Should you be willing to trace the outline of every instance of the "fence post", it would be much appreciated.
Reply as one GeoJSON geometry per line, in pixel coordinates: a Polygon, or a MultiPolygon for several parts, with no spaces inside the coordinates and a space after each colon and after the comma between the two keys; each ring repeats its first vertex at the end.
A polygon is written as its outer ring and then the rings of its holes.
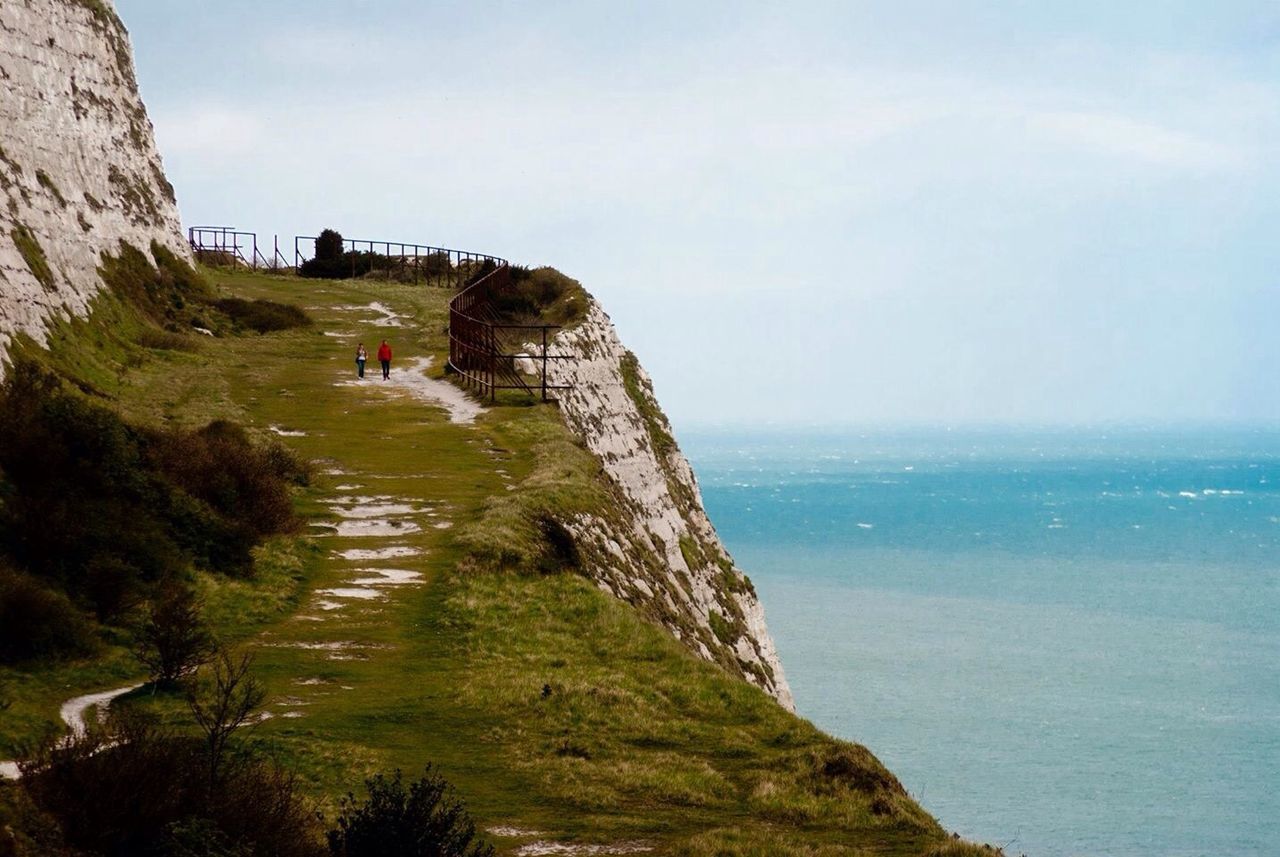
{"type": "Polygon", "coordinates": [[[542,361],[541,384],[541,394],[543,402],[547,402],[547,329],[544,325],[541,330],[542,336],[542,361]]]}

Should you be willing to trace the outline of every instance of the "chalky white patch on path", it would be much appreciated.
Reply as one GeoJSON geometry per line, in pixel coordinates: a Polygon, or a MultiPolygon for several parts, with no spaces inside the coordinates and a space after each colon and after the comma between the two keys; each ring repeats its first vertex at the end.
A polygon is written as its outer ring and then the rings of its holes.
{"type": "Polygon", "coordinates": [[[375,588],[351,586],[353,587],[338,587],[318,590],[318,594],[339,598],[366,600],[378,600],[385,599],[386,595],[375,588]]]}
{"type": "Polygon", "coordinates": [[[622,855],[643,853],[652,851],[654,847],[641,843],[625,843],[590,845],[584,844],[573,844],[539,841],[520,846],[512,853],[518,857],[544,857],[544,855],[571,855],[571,857],[594,857],[594,855],[622,855]]]}
{"type": "Polygon", "coordinates": [[[356,520],[352,521],[343,521],[337,524],[335,528],[338,535],[346,537],[373,537],[407,535],[421,531],[421,526],[412,522],[384,520],[356,520]]]}
{"type": "Polygon", "coordinates": [[[370,311],[376,314],[375,318],[363,319],[361,323],[384,327],[403,327],[403,320],[410,317],[396,313],[383,303],[375,301],[365,305],[342,305],[335,308],[344,311],[370,311]]]}
{"type": "Polygon", "coordinates": [[[364,519],[384,516],[416,514],[426,510],[409,504],[399,503],[380,503],[376,504],[345,506],[337,504],[329,506],[335,514],[348,519],[364,519]]]}
{"type": "Polygon", "coordinates": [[[422,574],[416,571],[401,569],[367,568],[356,569],[357,573],[368,575],[378,575],[357,578],[349,582],[355,586],[389,586],[421,583],[422,574]]]}
{"type": "Polygon", "coordinates": [[[390,546],[385,548],[375,549],[350,549],[336,552],[338,556],[346,560],[359,561],[389,559],[418,556],[422,552],[418,549],[406,546],[390,546]]]}
{"type": "Polygon", "coordinates": [[[488,832],[494,835],[506,837],[525,837],[540,836],[544,835],[541,831],[530,829],[511,826],[496,826],[488,828],[488,832]]]}
{"type": "Polygon", "coordinates": [[[417,399],[443,407],[448,412],[450,421],[456,424],[471,424],[484,410],[482,405],[467,395],[462,389],[447,381],[427,377],[426,372],[434,362],[432,357],[410,359],[405,366],[393,364],[390,380],[382,380],[379,374],[370,374],[364,379],[349,378],[335,382],[335,386],[366,386],[377,389],[405,392],[417,399]]]}
{"type": "MultiPolygon", "coordinates": [[[[84,736],[87,729],[85,718],[86,711],[93,708],[100,719],[103,710],[115,699],[138,688],[142,684],[135,684],[130,686],[74,697],[64,702],[60,709],[60,717],[70,730],[69,739],[76,739],[84,736]]],[[[12,761],[0,762],[0,779],[17,779],[21,775],[17,763],[12,761]]]]}
{"type": "Polygon", "coordinates": [[[290,430],[274,424],[267,427],[270,431],[278,436],[287,437],[303,437],[307,435],[306,431],[298,430],[290,430]]]}

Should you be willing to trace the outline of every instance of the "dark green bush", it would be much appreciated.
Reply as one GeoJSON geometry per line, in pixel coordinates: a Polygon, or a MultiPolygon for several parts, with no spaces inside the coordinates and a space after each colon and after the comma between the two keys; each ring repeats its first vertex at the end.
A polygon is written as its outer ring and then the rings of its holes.
{"type": "MultiPolygon", "coordinates": [[[[146,464],[143,451],[146,436],[125,423],[113,412],[64,389],[55,377],[29,363],[17,363],[0,388],[0,463],[9,496],[0,508],[0,544],[19,566],[42,579],[56,583],[78,600],[87,599],[86,570],[113,557],[121,564],[110,571],[116,583],[100,590],[125,591],[135,580],[155,580],[184,563],[182,550],[167,532],[166,522],[172,505],[172,490],[146,464]]],[[[90,605],[110,615],[112,604],[90,605]]]]}
{"type": "Polygon", "coordinates": [[[227,316],[239,327],[248,328],[262,333],[311,325],[311,318],[299,306],[266,300],[246,300],[238,298],[225,298],[216,301],[215,306],[227,316]]]}
{"type": "Polygon", "coordinates": [[[117,715],[110,729],[61,747],[47,747],[24,766],[21,787],[36,807],[58,823],[67,846],[105,857],[201,855],[205,857],[260,854],[281,857],[315,857],[322,852],[316,816],[295,788],[294,779],[279,767],[244,750],[211,781],[205,745],[200,739],[181,736],[138,714],[117,715]]]}
{"type": "Polygon", "coordinates": [[[57,378],[31,363],[18,362],[0,385],[0,555],[45,586],[108,623],[117,622],[154,592],[158,581],[180,578],[193,563],[212,571],[241,575],[252,572],[252,548],[265,537],[296,525],[288,485],[307,481],[306,468],[278,444],[255,446],[241,427],[218,421],[196,431],[157,432],[133,427],[110,410],[64,387],[57,378]]]}
{"type": "Polygon", "coordinates": [[[344,239],[340,233],[332,229],[323,229],[315,241],[315,259],[325,262],[334,262],[341,259],[344,253],[343,249],[344,239]]]}
{"type": "Polygon", "coordinates": [[[314,258],[303,263],[297,271],[301,277],[332,279],[346,279],[365,276],[376,271],[389,271],[394,267],[399,267],[403,263],[385,255],[368,251],[349,251],[334,259],[314,258]]]}
{"type": "Polygon", "coordinates": [[[291,454],[274,444],[266,447],[255,446],[241,426],[220,419],[194,432],[170,432],[153,446],[155,463],[173,483],[191,496],[203,501],[219,515],[244,527],[256,537],[287,531],[297,523],[286,484],[305,480],[305,470],[291,454]]]}
{"type": "Polygon", "coordinates": [[[379,773],[365,782],[368,799],[361,803],[351,794],[343,799],[337,827],[328,832],[329,851],[333,857],[383,857],[387,855],[429,855],[433,857],[491,857],[494,852],[492,847],[477,839],[475,825],[447,782],[428,765],[422,778],[405,788],[399,769],[390,779],[379,773]]]}
{"type": "Polygon", "coordinates": [[[0,565],[0,662],[18,662],[36,658],[57,658],[81,656],[92,652],[95,641],[92,626],[66,597],[31,577],[0,565]]]}

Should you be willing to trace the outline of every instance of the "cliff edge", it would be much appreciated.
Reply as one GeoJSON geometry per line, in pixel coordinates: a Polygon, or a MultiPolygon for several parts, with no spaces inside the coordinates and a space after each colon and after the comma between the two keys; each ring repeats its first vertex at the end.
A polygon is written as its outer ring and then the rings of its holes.
{"type": "Polygon", "coordinates": [[[165,177],[150,121],[138,93],[128,35],[108,0],[3,0],[0,4],[0,296],[0,349],[16,334],[25,333],[43,344],[50,319],[64,312],[83,317],[102,286],[97,269],[102,253],[118,254],[122,241],[143,249],[155,242],[188,259],[172,186],[165,177]]]}
{"type": "Polygon", "coordinates": [[[654,395],[651,380],[634,355],[623,346],[609,318],[597,301],[591,297],[582,322],[557,334],[552,350],[574,355],[577,359],[549,362],[548,381],[571,388],[561,393],[561,408],[567,423],[599,460],[616,497],[607,515],[581,515],[567,524],[587,560],[583,565],[599,586],[660,623],[700,657],[719,664],[765,690],[790,711],[795,707],[775,646],[766,626],[763,608],[748,577],[736,567],[705,513],[695,475],[672,435],[671,428],[654,395]]]}

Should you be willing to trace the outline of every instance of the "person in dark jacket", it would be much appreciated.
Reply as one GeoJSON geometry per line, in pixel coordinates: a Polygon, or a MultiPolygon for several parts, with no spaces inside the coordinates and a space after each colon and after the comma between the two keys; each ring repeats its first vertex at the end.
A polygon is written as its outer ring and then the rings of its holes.
{"type": "Polygon", "coordinates": [[[382,367],[383,379],[389,379],[390,365],[392,357],[392,350],[385,338],[379,347],[377,355],[382,367]]]}

